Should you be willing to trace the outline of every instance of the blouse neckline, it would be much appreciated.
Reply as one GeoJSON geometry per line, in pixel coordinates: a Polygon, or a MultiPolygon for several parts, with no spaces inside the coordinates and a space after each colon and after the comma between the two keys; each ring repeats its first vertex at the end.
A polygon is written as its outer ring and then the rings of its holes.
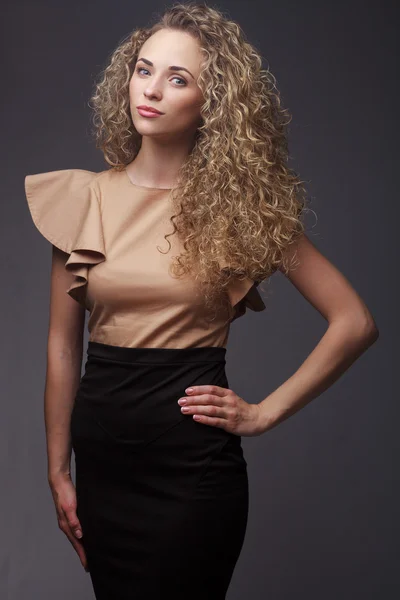
{"type": "Polygon", "coordinates": [[[147,186],[138,185],[132,182],[130,178],[126,169],[124,167],[123,171],[128,182],[128,183],[134,187],[141,189],[152,191],[169,191],[173,188],[159,188],[147,186]]]}

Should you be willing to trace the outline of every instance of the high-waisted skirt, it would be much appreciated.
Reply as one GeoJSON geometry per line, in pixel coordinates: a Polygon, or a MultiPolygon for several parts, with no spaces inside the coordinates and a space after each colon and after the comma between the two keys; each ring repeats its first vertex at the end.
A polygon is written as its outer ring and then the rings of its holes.
{"type": "Polygon", "coordinates": [[[71,436],[75,459],[75,481],[77,497],[77,514],[83,530],[82,542],[85,550],[96,600],[152,600],[170,597],[176,600],[224,600],[244,540],[248,515],[248,489],[247,464],[243,455],[240,437],[221,428],[194,421],[192,414],[185,415],[177,402],[188,386],[210,384],[228,388],[225,366],[225,347],[201,347],[178,349],[121,347],[89,341],[85,369],[79,385],[71,418],[71,436]]]}

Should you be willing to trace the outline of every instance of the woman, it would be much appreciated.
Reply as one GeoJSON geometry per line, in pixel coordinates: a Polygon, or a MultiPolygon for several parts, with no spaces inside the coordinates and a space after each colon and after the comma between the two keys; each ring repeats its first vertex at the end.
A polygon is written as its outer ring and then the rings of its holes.
{"type": "Polygon", "coordinates": [[[304,191],[296,174],[287,167],[286,110],[282,108],[271,72],[262,70],[260,56],[244,38],[238,26],[213,8],[192,4],[174,4],[152,28],[135,30],[114,52],[92,99],[98,143],[109,167],[100,173],[71,169],[27,176],[25,183],[29,207],[36,226],[53,245],[48,361],[45,398],[49,480],[60,525],[92,579],[96,599],[159,599],[163,593],[176,598],[223,600],[244,541],[248,510],[248,483],[240,436],[262,435],[324,391],[377,339],[378,332],[370,312],[346,279],[307,239],[301,220],[305,205],[304,191]],[[297,372],[259,404],[249,404],[229,387],[225,372],[225,355],[230,323],[250,309],[260,311],[266,309],[256,286],[279,268],[330,324],[323,338],[297,372]],[[84,376],[80,376],[85,309],[90,335],[84,376]],[[75,452],[76,488],[70,474],[71,446],[75,452]]]}

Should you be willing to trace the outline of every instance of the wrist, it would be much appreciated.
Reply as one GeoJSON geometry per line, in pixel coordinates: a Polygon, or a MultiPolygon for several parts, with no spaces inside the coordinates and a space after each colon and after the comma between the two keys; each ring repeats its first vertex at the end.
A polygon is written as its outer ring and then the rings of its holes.
{"type": "Polygon", "coordinates": [[[258,426],[260,434],[264,433],[270,429],[279,422],[279,416],[274,414],[271,408],[271,402],[269,402],[269,396],[257,404],[259,411],[258,422],[258,426]]]}
{"type": "Polygon", "coordinates": [[[47,475],[49,483],[53,483],[58,481],[69,480],[71,479],[71,474],[69,470],[61,470],[57,469],[59,470],[49,470],[47,475]]]}

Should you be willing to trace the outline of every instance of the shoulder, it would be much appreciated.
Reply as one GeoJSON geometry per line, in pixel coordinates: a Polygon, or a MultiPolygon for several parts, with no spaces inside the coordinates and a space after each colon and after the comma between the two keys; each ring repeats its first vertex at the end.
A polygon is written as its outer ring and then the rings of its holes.
{"type": "Polygon", "coordinates": [[[84,305],[87,280],[87,272],[89,267],[105,260],[105,248],[100,205],[99,200],[103,183],[108,180],[109,171],[96,172],[80,169],[66,169],[25,175],[25,190],[28,206],[35,226],[43,236],[56,247],[70,255],[65,265],[66,269],[75,275],[75,280],[67,292],[72,297],[84,305]]]}
{"type": "MultiPolygon", "coordinates": [[[[34,224],[43,236],[54,245],[65,252],[71,253],[82,231],[101,231],[101,219],[99,207],[99,195],[103,181],[108,177],[108,171],[95,172],[82,169],[65,169],[25,175],[25,193],[28,205],[34,224]]],[[[90,240],[85,242],[93,245],[93,234],[90,240]]],[[[84,243],[85,239],[81,239],[80,244],[84,243]]],[[[84,238],[89,237],[86,232],[84,238]]]]}
{"type": "Polygon", "coordinates": [[[46,197],[50,197],[55,193],[59,192],[64,193],[78,193],[91,186],[95,192],[100,184],[109,177],[109,170],[97,172],[81,169],[63,169],[26,175],[24,182],[26,195],[28,200],[34,199],[39,193],[46,197]]]}

